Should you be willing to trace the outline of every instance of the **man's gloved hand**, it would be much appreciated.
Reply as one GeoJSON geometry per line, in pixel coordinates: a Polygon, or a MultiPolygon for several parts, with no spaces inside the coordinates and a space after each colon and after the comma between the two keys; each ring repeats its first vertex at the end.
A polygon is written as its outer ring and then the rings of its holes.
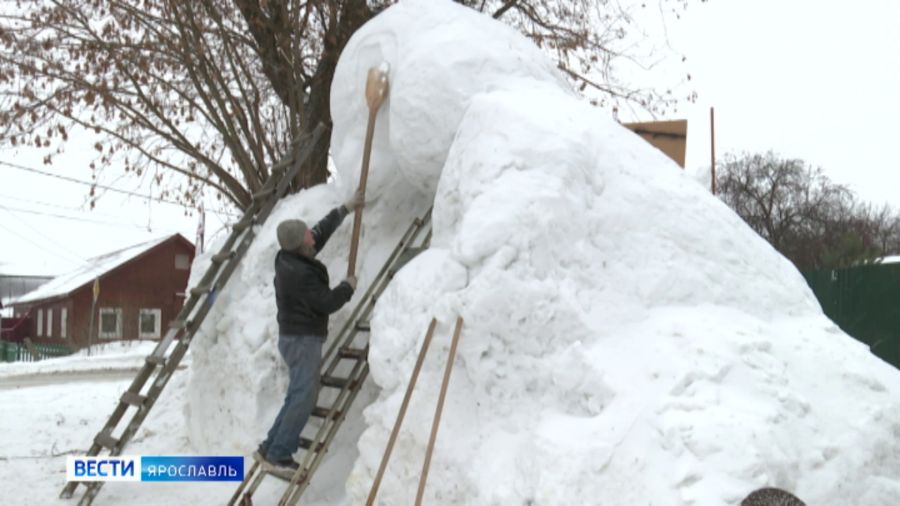
{"type": "Polygon", "coordinates": [[[353,212],[360,208],[364,207],[365,203],[365,199],[364,195],[361,190],[358,189],[343,205],[348,212],[353,212]]]}
{"type": "Polygon", "coordinates": [[[357,282],[357,277],[355,276],[350,276],[345,279],[345,283],[349,284],[354,291],[356,290],[357,282]]]}

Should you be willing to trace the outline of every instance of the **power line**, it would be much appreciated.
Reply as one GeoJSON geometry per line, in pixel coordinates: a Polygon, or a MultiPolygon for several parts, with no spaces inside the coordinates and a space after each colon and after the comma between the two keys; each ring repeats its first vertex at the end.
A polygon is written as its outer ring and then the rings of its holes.
{"type": "Polygon", "coordinates": [[[63,247],[54,240],[48,237],[41,232],[39,228],[31,226],[22,219],[14,214],[4,206],[0,205],[0,209],[6,210],[10,215],[28,228],[29,230],[45,239],[49,243],[72,258],[77,258],[81,262],[87,261],[79,255],[70,252],[69,248],[63,247]]]}
{"type": "Polygon", "coordinates": [[[0,194],[0,199],[7,199],[30,204],[43,206],[60,209],[72,212],[83,213],[88,213],[94,215],[115,218],[116,216],[96,211],[87,211],[80,208],[68,206],[64,206],[47,202],[30,199],[26,199],[5,194],[0,194]]]}
{"type": "MultiPolygon", "coordinates": [[[[108,186],[93,182],[83,180],[39,170],[0,160],[0,165],[4,165],[15,169],[55,178],[74,183],[85,185],[141,198],[155,200],[159,202],[182,207],[191,207],[182,203],[148,195],[108,186]]],[[[209,212],[225,214],[227,216],[238,217],[230,213],[209,210],[209,212]]]]}
{"type": "MultiPolygon", "coordinates": [[[[154,197],[145,194],[141,194],[104,185],[48,172],[23,166],[0,160],[0,164],[16,169],[51,177],[75,183],[103,189],[132,196],[148,199],[153,199],[154,197]]],[[[159,198],[155,198],[160,202],[185,207],[184,205],[177,202],[159,198]]]]}
{"type": "MultiPolygon", "coordinates": [[[[43,251],[51,254],[61,259],[71,262],[73,257],[71,256],[67,258],[57,253],[52,250],[45,247],[16,232],[0,223],[0,228],[2,228],[31,244],[39,248],[43,251]]],[[[87,262],[83,259],[79,258],[77,262],[81,263],[87,262]]],[[[61,246],[55,245],[59,248],[61,246]]]]}
{"type": "Polygon", "coordinates": [[[83,222],[117,226],[143,229],[147,227],[140,225],[126,223],[95,220],[70,216],[18,208],[12,208],[4,205],[0,205],[0,208],[4,209],[10,212],[20,212],[43,216],[53,217],[83,222]]]}

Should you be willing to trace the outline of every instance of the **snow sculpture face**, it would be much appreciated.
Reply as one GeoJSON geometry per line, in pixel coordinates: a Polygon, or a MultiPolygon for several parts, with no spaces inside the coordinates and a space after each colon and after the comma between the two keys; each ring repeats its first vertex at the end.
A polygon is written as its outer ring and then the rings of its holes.
{"type": "Polygon", "coordinates": [[[331,96],[331,108],[335,126],[332,135],[332,148],[341,184],[354,188],[358,182],[368,110],[364,98],[366,76],[369,68],[379,66],[384,60],[390,64],[390,94],[378,114],[367,191],[369,199],[377,199],[390,189],[396,178],[402,178],[429,195],[433,195],[452,141],[471,97],[482,92],[504,87],[509,81],[518,78],[567,86],[548,59],[528,41],[512,34],[512,30],[470,9],[459,9],[447,2],[411,0],[387,10],[361,28],[344,49],[344,54],[354,54],[355,58],[341,58],[336,69],[331,96]]]}

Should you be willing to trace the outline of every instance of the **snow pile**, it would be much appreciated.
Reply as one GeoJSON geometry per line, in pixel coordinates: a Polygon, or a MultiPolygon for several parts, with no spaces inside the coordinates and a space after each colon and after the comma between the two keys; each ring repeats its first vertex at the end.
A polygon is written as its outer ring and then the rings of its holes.
{"type": "MultiPolygon", "coordinates": [[[[146,356],[152,353],[158,342],[153,341],[140,340],[110,342],[93,346],[89,356],[86,348],[71,355],[31,362],[0,363],[0,378],[11,378],[20,376],[69,373],[92,372],[136,371],[144,364],[146,356]]],[[[185,366],[190,365],[190,351],[181,364],[185,366]]]]}
{"type": "Polygon", "coordinates": [[[516,80],[547,83],[558,90],[565,86],[554,65],[532,44],[511,29],[487,17],[451,9],[441,4],[431,5],[426,2],[401,6],[386,12],[376,24],[359,31],[353,37],[353,56],[339,59],[331,94],[332,115],[335,126],[332,138],[332,150],[341,180],[353,185],[357,182],[368,112],[367,103],[363,100],[367,71],[385,61],[390,64],[390,91],[378,118],[367,192],[370,198],[389,191],[393,196],[403,195],[389,188],[398,180],[409,182],[429,195],[433,195],[454,136],[471,98],[478,93],[511,86],[516,80]],[[443,52],[432,52],[439,47],[443,52]]]}
{"type": "MultiPolygon", "coordinates": [[[[372,323],[371,381],[352,412],[304,504],[360,504],[368,493],[428,323],[434,314],[440,323],[378,498],[380,505],[413,503],[454,320],[461,314],[465,322],[424,500],[431,504],[735,504],[752,490],[767,485],[790,489],[810,504],[893,505],[900,492],[896,471],[900,466],[900,375],[825,318],[800,274],[728,209],[654,148],[569,92],[539,50],[502,25],[448,1],[406,0],[386,10],[356,33],[340,57],[332,92],[337,183],[312,189],[282,202],[264,228],[196,339],[188,398],[189,435],[200,452],[252,451],[279,409],[287,378],[277,351],[272,262],[276,251],[275,225],[287,216],[315,220],[351,192],[357,181],[366,108],[362,92],[368,68],[390,62],[391,91],[378,119],[360,266],[361,286],[366,286],[412,217],[434,204],[434,236],[430,250],[408,263],[379,300],[372,323]]],[[[344,274],[350,219],[320,255],[334,278],[344,274]]],[[[199,278],[209,257],[196,260],[194,278],[199,278]]],[[[341,324],[350,305],[333,320],[332,329],[341,324]]]]}

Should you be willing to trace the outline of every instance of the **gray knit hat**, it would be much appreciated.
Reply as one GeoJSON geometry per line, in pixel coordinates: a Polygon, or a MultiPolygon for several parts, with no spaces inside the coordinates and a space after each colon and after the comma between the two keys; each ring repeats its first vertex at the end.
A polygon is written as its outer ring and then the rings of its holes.
{"type": "Polygon", "coordinates": [[[308,227],[302,220],[291,219],[280,222],[277,228],[277,239],[282,249],[289,251],[297,251],[303,243],[305,234],[308,227]]]}

